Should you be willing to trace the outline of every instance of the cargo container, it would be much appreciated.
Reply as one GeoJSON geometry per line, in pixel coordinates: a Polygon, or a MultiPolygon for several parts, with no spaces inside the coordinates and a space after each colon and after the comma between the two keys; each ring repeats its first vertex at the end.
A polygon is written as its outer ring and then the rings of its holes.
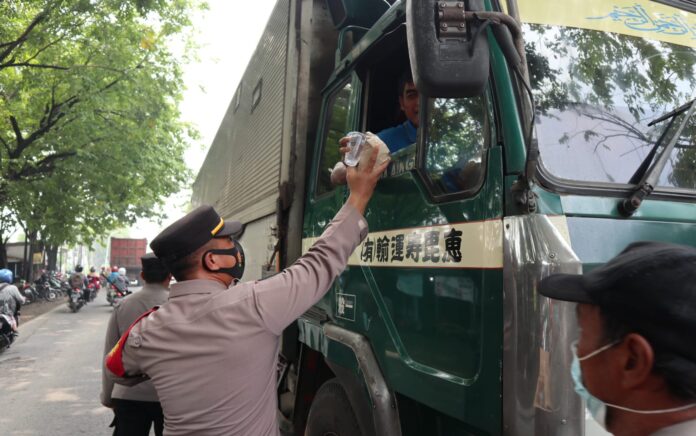
{"type": "Polygon", "coordinates": [[[140,258],[146,254],[147,246],[147,239],[118,238],[112,237],[110,240],[110,265],[126,268],[128,278],[130,283],[139,285],[141,284],[140,273],[142,270],[140,258]]]}

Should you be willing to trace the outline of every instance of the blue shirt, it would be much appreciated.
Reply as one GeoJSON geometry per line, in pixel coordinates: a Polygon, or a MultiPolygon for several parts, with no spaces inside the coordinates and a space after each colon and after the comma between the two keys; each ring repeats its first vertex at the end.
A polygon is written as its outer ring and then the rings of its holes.
{"type": "Polygon", "coordinates": [[[388,147],[391,153],[396,152],[416,142],[417,138],[417,129],[413,123],[409,120],[408,120],[403,123],[393,127],[385,129],[376,134],[388,147]]]}

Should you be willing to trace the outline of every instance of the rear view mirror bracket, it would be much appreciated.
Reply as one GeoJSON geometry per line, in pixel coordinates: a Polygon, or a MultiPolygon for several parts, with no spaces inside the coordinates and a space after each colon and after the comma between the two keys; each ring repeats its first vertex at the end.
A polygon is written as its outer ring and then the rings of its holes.
{"type": "Polygon", "coordinates": [[[457,98],[479,95],[483,90],[488,79],[489,67],[489,52],[486,28],[490,27],[508,62],[513,66],[519,68],[527,79],[523,41],[521,27],[514,18],[504,13],[484,11],[483,0],[456,1],[412,0],[407,3],[407,35],[411,65],[415,82],[420,92],[431,97],[457,98]]]}

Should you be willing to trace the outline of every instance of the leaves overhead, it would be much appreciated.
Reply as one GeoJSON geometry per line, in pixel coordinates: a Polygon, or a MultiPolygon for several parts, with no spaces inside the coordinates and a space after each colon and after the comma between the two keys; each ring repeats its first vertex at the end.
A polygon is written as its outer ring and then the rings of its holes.
{"type": "Polygon", "coordinates": [[[186,54],[174,54],[170,46],[190,47],[190,12],[202,6],[195,0],[9,0],[0,5],[0,84],[0,205],[12,208],[18,218],[56,244],[81,240],[90,242],[110,228],[134,222],[137,218],[152,215],[154,206],[167,196],[178,191],[191,177],[182,159],[187,142],[197,137],[195,131],[179,120],[178,105],[183,87],[179,63],[185,61],[186,54]]]}

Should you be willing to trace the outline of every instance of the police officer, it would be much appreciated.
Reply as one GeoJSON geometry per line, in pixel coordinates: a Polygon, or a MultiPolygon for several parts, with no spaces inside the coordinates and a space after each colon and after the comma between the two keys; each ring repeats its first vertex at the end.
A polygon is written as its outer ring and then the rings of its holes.
{"type": "Polygon", "coordinates": [[[696,436],[696,284],[696,249],[684,246],[653,242],[633,243],[608,263],[583,275],[556,274],[542,280],[539,290],[542,295],[561,300],[576,302],[580,336],[573,348],[575,355],[571,370],[577,392],[585,400],[587,408],[599,424],[616,436],[696,436]]]}
{"type": "Polygon", "coordinates": [[[177,281],[171,288],[169,301],[134,325],[107,357],[107,367],[120,378],[117,383],[134,383],[148,375],[157,390],[165,414],[165,433],[169,436],[190,435],[203,436],[216,435],[233,436],[279,435],[276,419],[276,370],[279,339],[283,330],[324,295],[333,281],[344,269],[350,255],[367,234],[367,223],[362,216],[379,177],[389,164],[375,165],[379,149],[375,148],[367,164],[348,169],[347,179],[351,195],[321,237],[303,257],[281,273],[262,281],[242,283],[227,289],[242,277],[245,260],[241,245],[234,238],[243,227],[237,222],[224,222],[210,206],[202,206],[168,227],[152,241],[151,247],[157,256],[165,260],[177,281]]]}
{"type": "MultiPolygon", "coordinates": [[[[163,414],[156,391],[151,382],[145,382],[132,387],[116,385],[105,374],[106,369],[102,367],[102,383],[101,402],[105,407],[113,408],[115,416],[111,426],[115,426],[113,436],[148,436],[153,422],[156,435],[161,436],[163,432],[163,414]]],[[[116,344],[121,336],[132,323],[143,313],[155,306],[163,305],[169,297],[169,283],[171,279],[171,275],[165,264],[151,252],[141,258],[142,271],[141,276],[145,284],[140,291],[125,298],[113,311],[107,328],[104,354],[108,353],[116,344]]]]}

